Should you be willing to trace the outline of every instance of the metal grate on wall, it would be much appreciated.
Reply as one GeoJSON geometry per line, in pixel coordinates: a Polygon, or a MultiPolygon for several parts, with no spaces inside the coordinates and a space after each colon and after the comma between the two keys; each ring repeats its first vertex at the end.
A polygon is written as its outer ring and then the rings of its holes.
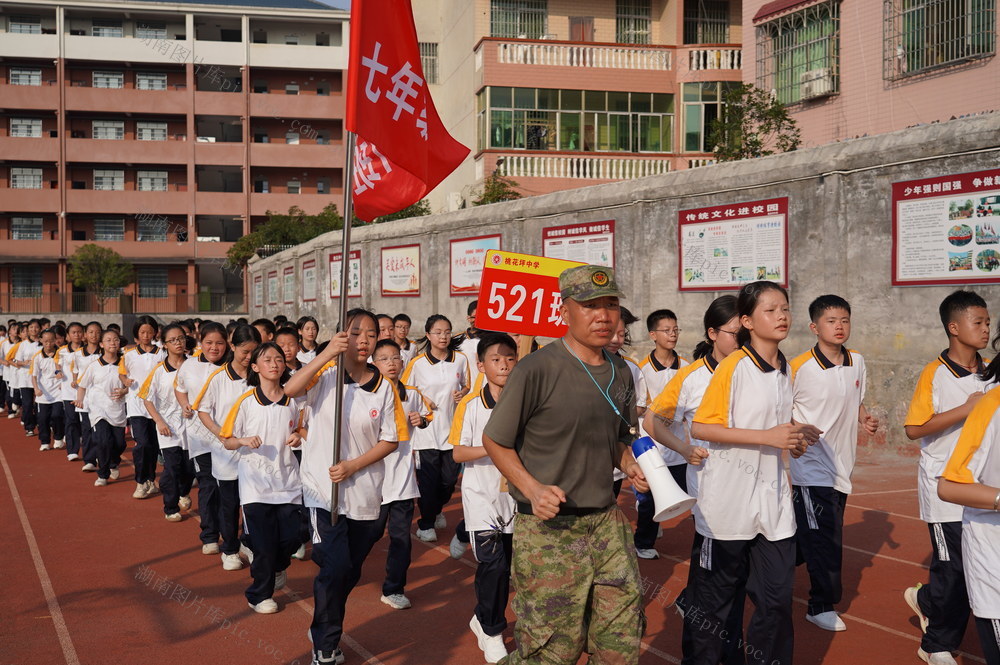
{"type": "Polygon", "coordinates": [[[652,9],[650,0],[616,0],[616,42],[627,44],[651,44],[652,9]]]}
{"type": "Polygon", "coordinates": [[[490,29],[492,37],[539,39],[546,34],[547,14],[547,0],[491,0],[490,8],[490,29]]]}
{"type": "Polygon", "coordinates": [[[684,44],[729,44],[730,4],[729,0],[685,0],[684,19],[684,44]]]}
{"type": "Polygon", "coordinates": [[[420,42],[419,47],[422,67],[425,79],[428,84],[435,84],[439,83],[438,72],[438,43],[432,43],[420,42]]]}
{"type": "Polygon", "coordinates": [[[883,79],[890,81],[991,56],[996,52],[996,0],[885,0],[883,6],[883,79]]]}
{"type": "Polygon", "coordinates": [[[791,104],[839,93],[839,68],[840,0],[827,0],[810,5],[799,11],[781,16],[756,26],[757,71],[756,86],[771,91],[782,104],[791,104]]]}

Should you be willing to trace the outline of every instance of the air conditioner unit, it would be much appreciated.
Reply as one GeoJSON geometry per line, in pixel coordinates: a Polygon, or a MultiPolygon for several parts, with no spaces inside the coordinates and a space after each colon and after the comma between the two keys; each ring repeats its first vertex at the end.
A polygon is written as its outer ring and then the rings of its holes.
{"type": "Polygon", "coordinates": [[[834,93],[834,83],[833,74],[831,68],[820,68],[802,73],[800,77],[800,99],[805,100],[830,95],[834,93]]]}

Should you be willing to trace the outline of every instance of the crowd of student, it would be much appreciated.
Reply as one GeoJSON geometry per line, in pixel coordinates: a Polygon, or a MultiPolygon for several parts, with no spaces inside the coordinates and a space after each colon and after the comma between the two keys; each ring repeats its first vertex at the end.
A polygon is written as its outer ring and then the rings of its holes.
{"type": "MultiPolygon", "coordinates": [[[[166,520],[178,523],[192,507],[191,490],[196,482],[201,553],[220,556],[224,570],[250,569],[247,604],[263,615],[279,611],[272,594],[283,586],[291,557],[305,558],[307,544],[318,570],[314,584],[315,613],[309,632],[315,664],[345,662],[340,645],[346,602],[375,543],[388,532],[388,549],[381,601],[396,610],[412,607],[405,593],[412,535],[432,543],[447,526],[443,513],[460,479],[464,519],[454,528],[449,550],[458,559],[470,546],[476,561],[474,612],[469,624],[488,663],[503,662],[516,504],[482,443],[485,428],[519,359],[517,337],[475,329],[476,302],[471,303],[466,332],[454,337],[451,322],[440,314],[427,318],[422,340],[410,341],[411,318],[351,310],[341,332],[318,344],[319,324],[313,317],[220,323],[195,319],[160,325],[149,315],[137,318],[128,346],[116,325],[9,321],[0,344],[0,404],[44,450],[61,449],[102,487],[118,479],[128,433],[134,442],[135,500],[161,496],[166,520]],[[344,373],[341,462],[331,467],[337,379],[344,373]],[[331,524],[331,481],[338,486],[340,519],[331,524]]],[[[703,317],[703,337],[688,360],[678,355],[679,321],[673,311],[658,309],[644,319],[653,350],[638,362],[620,355],[638,318],[622,306],[606,354],[623,358],[633,377],[639,433],[654,437],[675,482],[697,499],[688,583],[676,606],[683,616],[683,664],[793,663],[792,592],[796,564],[804,563],[811,582],[806,619],[823,630],[847,630],[840,616],[843,521],[860,430],[873,435],[880,424],[865,408],[865,358],[845,346],[851,331],[851,306],[839,296],[821,296],[808,307],[815,346],[788,362],[779,347],[792,326],[787,293],[773,282],[756,282],[712,302],[703,317]],[[755,608],[744,637],[744,600],[748,595],[755,608]]],[[[933,553],[929,581],[903,594],[924,630],[919,657],[932,665],[952,664],[972,610],[988,665],[1000,665],[1000,492],[1000,461],[992,443],[1000,437],[999,358],[987,365],[978,353],[990,342],[987,303],[971,291],[957,291],[939,306],[950,346],[921,373],[905,424],[907,437],[921,440],[919,487],[921,518],[928,523],[933,553]]],[[[641,559],[658,559],[655,543],[661,535],[650,495],[636,493],[635,553],[641,559]]],[[[618,497],[624,473],[608,480],[618,497]]]]}

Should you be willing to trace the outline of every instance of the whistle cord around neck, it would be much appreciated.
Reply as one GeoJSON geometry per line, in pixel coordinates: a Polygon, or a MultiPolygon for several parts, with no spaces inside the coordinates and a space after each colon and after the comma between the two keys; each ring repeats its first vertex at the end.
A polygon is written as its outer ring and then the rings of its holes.
{"type": "Polygon", "coordinates": [[[565,340],[561,340],[565,349],[575,358],[576,358],[592,381],[595,386],[611,407],[617,417],[622,420],[629,429],[630,433],[634,434],[635,427],[622,416],[621,412],[610,397],[610,390],[614,382],[616,375],[616,371],[615,366],[610,356],[606,350],[602,349],[602,352],[611,365],[612,370],[612,374],[607,388],[602,389],[596,379],[587,366],[571,348],[566,344],[565,340]]]}

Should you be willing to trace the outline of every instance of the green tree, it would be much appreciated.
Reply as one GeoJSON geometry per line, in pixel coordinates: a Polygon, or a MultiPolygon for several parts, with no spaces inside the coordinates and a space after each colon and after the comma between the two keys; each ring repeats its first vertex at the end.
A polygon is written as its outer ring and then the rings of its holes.
{"type": "Polygon", "coordinates": [[[518,183],[511,179],[500,175],[495,172],[485,178],[482,187],[480,194],[472,202],[472,206],[478,206],[507,201],[517,200],[523,197],[523,194],[517,190],[518,183]]]}
{"type": "Polygon", "coordinates": [[[120,290],[134,281],[134,267],[112,249],[91,243],[80,246],[68,260],[68,279],[76,286],[94,294],[97,300],[100,311],[104,311],[106,301],[117,295],[120,290]]]}
{"type": "Polygon", "coordinates": [[[731,161],[765,156],[797,149],[801,143],[800,131],[795,122],[788,114],[787,109],[771,94],[751,84],[741,84],[730,89],[724,96],[721,116],[712,123],[709,130],[709,143],[714,146],[714,155],[718,161],[731,161]]]}
{"type": "Polygon", "coordinates": [[[285,215],[268,211],[268,220],[251,233],[239,239],[227,252],[227,267],[234,269],[243,268],[260,248],[266,246],[298,245],[324,233],[343,228],[343,219],[337,210],[337,205],[330,203],[317,215],[308,215],[296,206],[292,206],[285,215]]]}

